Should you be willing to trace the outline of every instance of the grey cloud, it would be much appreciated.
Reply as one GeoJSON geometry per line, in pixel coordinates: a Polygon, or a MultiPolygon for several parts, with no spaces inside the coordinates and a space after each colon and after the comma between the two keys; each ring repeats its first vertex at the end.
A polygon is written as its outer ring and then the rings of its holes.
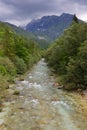
{"type": "MultiPolygon", "coordinates": [[[[12,11],[14,12],[12,16],[11,14],[9,17],[9,19],[17,18],[15,19],[24,19],[29,18],[31,19],[35,17],[40,16],[43,14],[47,14],[48,12],[48,15],[51,11],[51,13],[55,11],[57,7],[56,6],[56,2],[55,4],[54,0],[50,0],[50,3],[49,0],[35,0],[37,1],[33,0],[28,0],[24,1],[18,0],[3,0],[5,1],[1,1],[5,3],[3,4],[9,5],[13,7],[13,10],[12,11]]],[[[58,8],[57,10],[59,10],[58,8]]]]}
{"type": "Polygon", "coordinates": [[[73,2],[75,2],[81,5],[82,4],[83,5],[87,5],[87,0],[73,0],[73,2]]]}
{"type": "Polygon", "coordinates": [[[68,0],[1,0],[0,3],[2,3],[4,5],[2,16],[0,14],[0,19],[3,19],[9,21],[18,21],[20,23],[21,20],[21,24],[25,22],[23,21],[26,21],[36,18],[40,17],[44,15],[54,14],[59,15],[64,12],[71,13],[77,13],[78,15],[79,16],[85,13],[87,13],[86,10],[87,1],[85,0],[70,0],[72,1],[68,0]],[[5,6],[7,11],[8,10],[11,12],[9,13],[8,11],[8,15],[5,11],[5,6]],[[4,12],[4,16],[3,14],[4,12]]]}
{"type": "MultiPolygon", "coordinates": [[[[50,3],[49,4],[49,0],[36,0],[36,2],[33,0],[32,1],[30,0],[23,1],[19,0],[4,0],[4,4],[7,4],[13,6],[14,8],[15,13],[17,13],[17,15],[23,15],[21,16],[25,15],[25,16],[29,14],[30,16],[34,13],[43,12],[50,11],[52,9],[53,5],[54,4],[50,3]]],[[[50,1],[51,2],[53,0],[50,1]]]]}

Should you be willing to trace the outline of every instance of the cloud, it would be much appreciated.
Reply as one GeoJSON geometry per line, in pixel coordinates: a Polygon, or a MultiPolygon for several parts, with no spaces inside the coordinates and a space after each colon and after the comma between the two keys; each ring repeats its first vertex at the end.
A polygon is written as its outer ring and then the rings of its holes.
{"type": "MultiPolygon", "coordinates": [[[[9,14],[11,16],[14,12],[11,11],[11,7],[6,5],[7,4],[4,4],[0,2],[0,20],[4,20],[9,17],[9,14]]],[[[13,8],[12,7],[12,9],[13,9],[13,8]]]]}
{"type": "Polygon", "coordinates": [[[41,17],[45,15],[59,15],[64,12],[70,13],[74,14],[75,12],[79,17],[83,18],[87,12],[86,10],[87,6],[87,1],[85,0],[70,0],[72,1],[68,0],[1,0],[0,3],[0,20],[2,20],[10,22],[14,24],[20,25],[26,23],[31,20],[34,19],[41,17]]]}
{"type": "Polygon", "coordinates": [[[87,5],[87,0],[74,0],[72,1],[81,5],[87,5]]]}

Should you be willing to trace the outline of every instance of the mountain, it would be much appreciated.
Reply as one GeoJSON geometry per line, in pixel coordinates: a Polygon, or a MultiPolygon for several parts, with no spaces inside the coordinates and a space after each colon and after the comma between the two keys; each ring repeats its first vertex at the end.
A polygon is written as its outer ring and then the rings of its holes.
{"type": "Polygon", "coordinates": [[[11,27],[13,30],[14,31],[19,35],[20,35],[29,39],[32,39],[34,41],[43,49],[47,48],[49,44],[49,42],[45,39],[41,37],[39,37],[30,31],[28,31],[23,27],[19,27],[17,26],[6,22],[5,24],[11,27]]]}
{"type": "Polygon", "coordinates": [[[38,39],[42,39],[46,41],[51,42],[53,41],[61,35],[65,29],[69,27],[72,21],[73,17],[73,15],[65,13],[61,14],[63,15],[58,16],[54,15],[50,16],[45,16],[40,19],[37,19],[32,21],[26,25],[26,30],[30,32],[31,32],[36,35],[38,39]]]}

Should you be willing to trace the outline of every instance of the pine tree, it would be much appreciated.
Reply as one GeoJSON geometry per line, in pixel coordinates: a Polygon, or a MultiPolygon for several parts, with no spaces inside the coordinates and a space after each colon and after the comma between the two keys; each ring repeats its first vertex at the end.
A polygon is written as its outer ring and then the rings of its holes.
{"type": "Polygon", "coordinates": [[[79,21],[76,15],[74,13],[73,20],[72,21],[76,23],[79,23],[79,21]]]}

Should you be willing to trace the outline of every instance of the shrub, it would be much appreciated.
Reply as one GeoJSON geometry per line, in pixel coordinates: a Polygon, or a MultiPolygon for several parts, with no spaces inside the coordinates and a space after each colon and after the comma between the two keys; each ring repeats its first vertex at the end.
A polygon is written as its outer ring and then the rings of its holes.
{"type": "Polygon", "coordinates": [[[0,66],[0,74],[3,75],[7,74],[7,71],[5,67],[1,65],[0,66]]]}
{"type": "Polygon", "coordinates": [[[12,76],[14,76],[16,73],[16,69],[14,65],[11,60],[7,57],[0,57],[0,70],[1,74],[8,74],[12,76]]]}
{"type": "Polygon", "coordinates": [[[27,67],[23,59],[18,57],[15,57],[14,59],[14,63],[16,67],[17,73],[18,74],[23,74],[25,71],[26,73],[27,67]]]}

